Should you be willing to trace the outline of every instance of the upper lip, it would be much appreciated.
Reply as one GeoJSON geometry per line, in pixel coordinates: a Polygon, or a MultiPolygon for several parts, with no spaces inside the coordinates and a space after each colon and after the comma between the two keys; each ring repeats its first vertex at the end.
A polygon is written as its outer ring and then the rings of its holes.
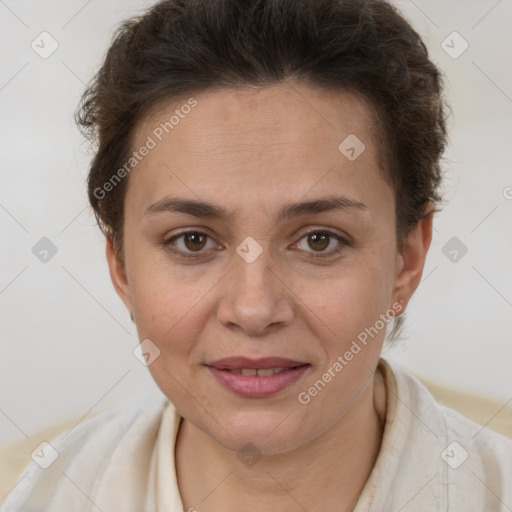
{"type": "Polygon", "coordinates": [[[244,357],[228,357],[208,363],[207,366],[211,366],[220,369],[226,369],[230,370],[235,369],[259,369],[282,368],[288,368],[305,365],[309,363],[278,357],[270,357],[255,359],[244,357]]]}

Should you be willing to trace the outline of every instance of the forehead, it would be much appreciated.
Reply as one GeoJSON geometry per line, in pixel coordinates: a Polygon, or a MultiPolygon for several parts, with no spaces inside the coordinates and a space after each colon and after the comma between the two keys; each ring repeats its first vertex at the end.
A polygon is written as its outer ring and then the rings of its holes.
{"type": "Polygon", "coordinates": [[[135,143],[142,142],[145,135],[155,131],[161,123],[169,122],[173,126],[161,136],[172,135],[173,142],[185,151],[199,153],[204,147],[210,154],[213,142],[222,145],[239,140],[245,134],[250,134],[251,141],[266,143],[278,133],[280,138],[275,143],[312,141],[328,134],[338,139],[346,132],[357,133],[364,138],[373,138],[377,133],[373,106],[362,94],[352,90],[333,91],[302,83],[284,83],[264,87],[249,86],[234,88],[219,88],[209,89],[193,96],[197,104],[191,109],[186,106],[190,103],[190,96],[185,96],[180,100],[169,101],[163,100],[150,110],[135,129],[135,143]],[[187,128],[190,124],[198,136],[192,138],[187,128]],[[199,137],[200,133],[209,135],[207,140],[199,137]]]}
{"type": "Polygon", "coordinates": [[[132,150],[136,151],[151,139],[155,145],[137,166],[137,170],[130,175],[128,194],[142,206],[161,198],[165,191],[172,192],[178,189],[190,196],[221,195],[226,200],[234,201],[252,198],[270,198],[280,191],[280,197],[303,195],[314,188],[328,192],[336,185],[354,193],[385,185],[380,178],[375,119],[371,104],[362,95],[352,91],[329,91],[308,85],[283,83],[275,86],[209,90],[193,95],[193,102],[188,95],[179,101],[163,102],[141,121],[134,132],[132,150]]]}

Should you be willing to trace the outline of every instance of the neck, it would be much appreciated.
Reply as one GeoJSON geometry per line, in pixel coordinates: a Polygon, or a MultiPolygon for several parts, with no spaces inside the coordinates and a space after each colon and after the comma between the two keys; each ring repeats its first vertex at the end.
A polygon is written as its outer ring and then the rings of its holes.
{"type": "Polygon", "coordinates": [[[184,509],[205,512],[222,510],[226,512],[243,510],[262,511],[273,510],[296,511],[325,509],[347,511],[352,511],[370,474],[379,452],[384,428],[386,409],[385,389],[380,377],[372,379],[349,411],[325,433],[307,444],[288,452],[272,455],[263,455],[252,467],[246,467],[237,459],[237,453],[227,449],[203,432],[184,419],[181,426],[176,444],[176,458],[177,476],[184,509]]]}

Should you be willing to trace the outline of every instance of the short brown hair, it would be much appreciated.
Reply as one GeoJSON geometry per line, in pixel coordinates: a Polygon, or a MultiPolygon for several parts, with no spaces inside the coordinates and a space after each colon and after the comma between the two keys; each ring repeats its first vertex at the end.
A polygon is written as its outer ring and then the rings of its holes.
{"type": "MultiPolygon", "coordinates": [[[[123,238],[124,202],[127,178],[120,181],[109,193],[99,197],[97,192],[129,158],[135,126],[158,104],[215,87],[265,86],[288,80],[307,83],[331,90],[354,90],[365,95],[378,114],[379,150],[383,173],[395,192],[397,244],[400,250],[407,235],[426,214],[425,208],[429,203],[438,204],[441,200],[438,190],[442,175],[440,163],[447,139],[441,73],[429,58],[427,48],[417,33],[394,6],[382,0],[164,0],[157,3],[142,15],[123,22],[115,34],[102,66],[85,92],[76,115],[76,120],[83,133],[98,144],[88,177],[88,197],[102,232],[112,239],[118,259],[124,264],[123,238]]],[[[395,319],[392,337],[398,332],[402,318],[395,319]]]]}

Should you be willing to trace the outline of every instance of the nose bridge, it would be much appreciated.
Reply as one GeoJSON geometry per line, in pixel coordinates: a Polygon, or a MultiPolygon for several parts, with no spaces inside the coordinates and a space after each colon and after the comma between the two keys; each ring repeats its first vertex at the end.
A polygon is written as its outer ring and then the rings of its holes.
{"type": "Polygon", "coordinates": [[[231,277],[229,285],[229,291],[223,300],[220,320],[226,323],[237,324],[246,331],[256,332],[263,331],[268,325],[280,322],[290,321],[291,315],[291,308],[286,298],[286,287],[276,275],[279,271],[276,267],[276,261],[273,257],[270,248],[264,244],[259,243],[249,237],[238,246],[233,257],[231,277]]]}
{"type": "Polygon", "coordinates": [[[254,300],[256,302],[260,301],[277,300],[276,294],[281,287],[273,286],[276,279],[275,274],[275,262],[272,257],[271,250],[268,246],[258,242],[251,237],[247,237],[236,249],[237,254],[234,258],[235,288],[235,295],[238,295],[239,301],[244,301],[248,304],[254,300]]]}

